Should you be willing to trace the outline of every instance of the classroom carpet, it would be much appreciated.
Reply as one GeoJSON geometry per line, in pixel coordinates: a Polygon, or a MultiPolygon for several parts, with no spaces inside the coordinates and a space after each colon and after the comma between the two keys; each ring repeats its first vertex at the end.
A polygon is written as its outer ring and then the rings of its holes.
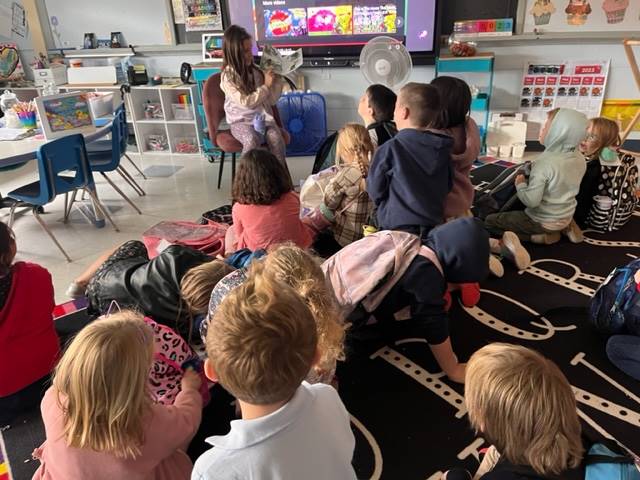
{"type": "MultiPolygon", "coordinates": [[[[450,315],[451,339],[459,358],[466,361],[475,350],[491,342],[518,343],[537,350],[555,361],[568,378],[574,389],[584,429],[590,439],[612,436],[636,454],[640,454],[640,383],[615,369],[605,356],[605,339],[595,333],[588,323],[585,308],[594,291],[615,266],[626,264],[640,254],[640,213],[618,232],[603,234],[587,232],[585,243],[574,245],[565,240],[553,246],[527,245],[534,263],[527,271],[519,272],[507,263],[503,279],[491,278],[483,282],[480,302],[473,308],[464,308],[455,299],[450,315]]],[[[378,335],[374,327],[354,332],[348,340],[347,361],[338,367],[339,392],[351,415],[356,442],[354,464],[358,479],[436,480],[448,469],[459,465],[472,470],[478,465],[478,451],[489,445],[470,429],[463,399],[463,386],[450,381],[441,374],[423,339],[399,338],[391,342],[378,335]]],[[[31,451],[44,440],[44,431],[37,411],[27,415],[2,433],[14,480],[29,479],[38,463],[30,459],[31,451]]],[[[207,436],[227,433],[229,421],[235,418],[233,399],[217,385],[212,392],[212,402],[204,411],[202,425],[190,447],[189,454],[194,459],[209,447],[203,442],[207,436]]],[[[493,164],[472,171],[474,183],[491,180],[505,164],[493,164]]]]}

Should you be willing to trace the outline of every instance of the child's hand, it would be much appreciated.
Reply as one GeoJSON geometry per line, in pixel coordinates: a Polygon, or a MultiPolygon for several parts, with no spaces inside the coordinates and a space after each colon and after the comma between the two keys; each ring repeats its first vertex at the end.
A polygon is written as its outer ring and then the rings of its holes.
{"type": "Polygon", "coordinates": [[[526,183],[526,177],[522,174],[520,174],[516,176],[515,180],[515,184],[516,186],[522,183],[526,183]]]}
{"type": "Polygon", "coordinates": [[[199,390],[202,382],[201,377],[196,371],[189,367],[185,372],[182,379],[181,383],[181,387],[183,391],[188,389],[199,390]]]}
{"type": "Polygon", "coordinates": [[[465,377],[466,363],[458,363],[452,370],[451,372],[447,372],[447,375],[449,378],[451,380],[458,383],[464,383],[465,377]]]}
{"type": "Polygon", "coordinates": [[[275,76],[276,76],[273,71],[273,70],[270,69],[265,72],[265,85],[269,88],[271,88],[275,80],[275,76]]]}

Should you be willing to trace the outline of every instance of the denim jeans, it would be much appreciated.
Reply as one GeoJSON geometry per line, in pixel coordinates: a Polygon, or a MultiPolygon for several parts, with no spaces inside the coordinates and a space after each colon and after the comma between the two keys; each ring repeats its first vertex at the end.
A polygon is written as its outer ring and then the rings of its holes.
{"type": "Polygon", "coordinates": [[[610,361],[618,368],[626,374],[640,381],[640,337],[631,335],[614,335],[608,340],[606,348],[607,355],[610,361]]]}

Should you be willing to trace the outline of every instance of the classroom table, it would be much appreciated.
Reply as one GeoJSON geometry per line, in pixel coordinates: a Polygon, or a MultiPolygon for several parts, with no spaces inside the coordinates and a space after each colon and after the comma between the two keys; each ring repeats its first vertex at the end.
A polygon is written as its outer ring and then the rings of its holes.
{"type": "MultiPolygon", "coordinates": [[[[15,165],[23,164],[37,159],[37,151],[39,147],[48,142],[44,138],[28,137],[20,140],[10,141],[0,141],[0,168],[15,165]]],[[[96,128],[95,131],[84,134],[85,142],[89,143],[94,141],[109,134],[111,130],[111,122],[96,128]]],[[[102,228],[105,224],[104,218],[98,209],[94,206],[93,211],[94,219],[90,219],[97,228],[102,228]]],[[[12,203],[10,199],[3,198],[0,192],[0,208],[8,206],[12,203]]]]}

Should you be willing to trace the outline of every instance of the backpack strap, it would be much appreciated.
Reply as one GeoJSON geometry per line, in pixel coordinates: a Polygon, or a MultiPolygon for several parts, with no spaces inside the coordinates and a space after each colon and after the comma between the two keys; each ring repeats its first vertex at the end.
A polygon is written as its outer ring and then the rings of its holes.
{"type": "Polygon", "coordinates": [[[620,464],[632,464],[634,463],[632,459],[624,456],[612,456],[597,454],[586,454],[583,460],[584,465],[589,465],[605,463],[620,464]]]}
{"type": "Polygon", "coordinates": [[[430,248],[423,245],[420,249],[418,254],[430,260],[433,265],[437,268],[440,273],[444,276],[443,268],[435,252],[430,248]]]}

